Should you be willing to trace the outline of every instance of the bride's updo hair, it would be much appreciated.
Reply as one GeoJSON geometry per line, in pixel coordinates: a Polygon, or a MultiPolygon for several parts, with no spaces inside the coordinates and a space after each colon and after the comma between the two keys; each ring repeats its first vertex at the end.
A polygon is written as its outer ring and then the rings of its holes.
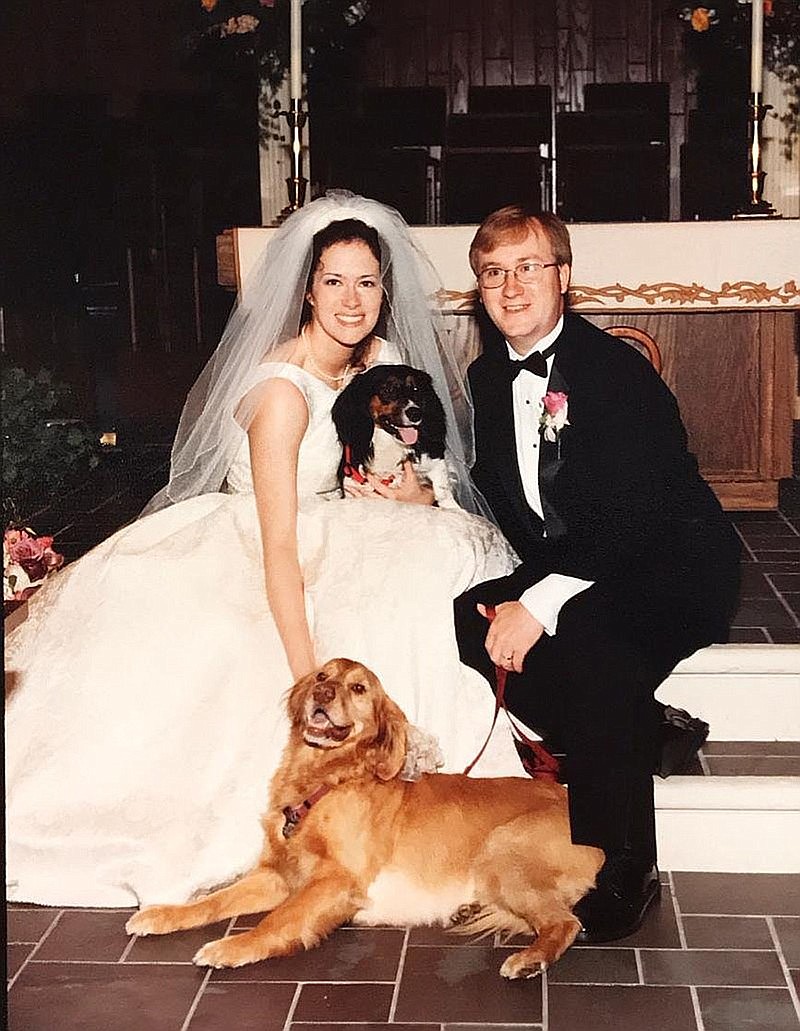
{"type": "MultiPolygon", "coordinates": [[[[362,242],[367,246],[382,270],[383,266],[379,235],[376,230],[359,219],[347,218],[330,223],[314,235],[312,243],[312,253],[310,271],[307,279],[300,321],[301,328],[309,323],[312,317],[312,309],[305,297],[312,288],[314,277],[319,267],[323,253],[330,247],[339,243],[362,242]]],[[[386,298],[385,291],[378,324],[366,339],[354,352],[350,365],[357,366],[360,362],[367,345],[373,334],[382,335],[385,318],[386,298]]]]}
{"type": "Polygon", "coordinates": [[[330,246],[343,242],[361,241],[367,245],[380,266],[382,259],[379,237],[377,231],[360,220],[353,218],[348,218],[330,223],[314,235],[312,245],[312,258],[311,267],[306,289],[310,289],[313,277],[318,267],[323,252],[330,246]]]}

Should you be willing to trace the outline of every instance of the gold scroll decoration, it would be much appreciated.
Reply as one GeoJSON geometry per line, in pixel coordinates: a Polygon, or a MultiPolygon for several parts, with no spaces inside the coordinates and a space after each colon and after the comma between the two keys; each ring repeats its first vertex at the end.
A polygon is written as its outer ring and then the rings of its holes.
{"type": "MultiPolygon", "coordinates": [[[[785,305],[800,300],[800,290],[795,280],[789,280],[781,286],[769,287],[765,282],[741,281],[735,283],[723,282],[717,291],[696,283],[686,284],[667,282],[652,284],[640,284],[638,288],[628,287],[619,283],[601,287],[573,285],[569,292],[569,305],[574,308],[583,305],[604,305],[610,302],[621,304],[630,299],[637,300],[649,306],[678,306],[700,304],[711,306],[738,304],[750,305],[771,304],[776,300],[785,305]]],[[[439,289],[434,296],[442,308],[465,312],[473,310],[478,299],[478,290],[462,291],[439,289]]]]}

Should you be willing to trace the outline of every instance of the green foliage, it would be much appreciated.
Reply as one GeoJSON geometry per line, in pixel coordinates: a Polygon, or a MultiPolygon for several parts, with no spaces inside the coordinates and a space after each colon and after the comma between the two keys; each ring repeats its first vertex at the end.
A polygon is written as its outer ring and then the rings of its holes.
{"type": "Polygon", "coordinates": [[[94,434],[81,422],[47,425],[54,420],[67,419],[75,414],[71,392],[67,386],[54,380],[50,370],[41,369],[34,377],[19,367],[2,365],[3,495],[4,522],[18,520],[99,462],[98,449],[94,434]]]}
{"type": "MultiPolygon", "coordinates": [[[[237,60],[254,60],[261,80],[276,88],[284,78],[290,64],[290,0],[184,0],[184,16],[186,20],[184,43],[186,57],[193,68],[224,70],[237,60]]],[[[327,61],[333,56],[358,46],[359,33],[352,30],[368,16],[370,0],[305,0],[303,7],[303,67],[309,76],[324,72],[327,61]]]]}

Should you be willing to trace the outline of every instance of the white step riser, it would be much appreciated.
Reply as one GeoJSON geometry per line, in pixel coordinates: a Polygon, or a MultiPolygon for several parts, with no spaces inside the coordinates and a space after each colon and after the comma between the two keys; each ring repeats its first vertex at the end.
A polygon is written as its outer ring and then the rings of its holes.
{"type": "Polygon", "coordinates": [[[800,811],[743,811],[657,810],[657,829],[659,865],[665,870],[761,873],[800,873],[800,811]]]}
{"type": "MultiPolygon", "coordinates": [[[[664,782],[655,778],[659,863],[664,870],[778,873],[800,873],[800,777],[673,777],[664,782]]],[[[800,741],[800,646],[738,645],[709,647],[682,663],[661,687],[657,697],[710,722],[710,741],[800,741]]]]}
{"type": "Polygon", "coordinates": [[[800,672],[796,674],[674,674],[658,689],[657,696],[660,700],[688,711],[710,723],[710,741],[800,741],[800,672]]]}
{"type": "Polygon", "coordinates": [[[686,709],[710,723],[710,740],[731,741],[741,740],[762,741],[779,740],[800,741],[800,645],[726,645],[706,648],[681,663],[659,689],[657,695],[663,701],[686,709]]]}

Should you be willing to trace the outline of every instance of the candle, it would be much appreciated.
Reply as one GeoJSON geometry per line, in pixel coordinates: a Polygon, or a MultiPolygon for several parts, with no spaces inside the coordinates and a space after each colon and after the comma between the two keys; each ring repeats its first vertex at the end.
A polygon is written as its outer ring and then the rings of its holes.
{"type": "Polygon", "coordinates": [[[764,9],[763,0],[752,0],[751,50],[751,94],[761,94],[762,90],[763,33],[763,21],[764,9]]]}
{"type": "Polygon", "coordinates": [[[300,100],[302,96],[302,21],[301,16],[302,0],[291,0],[290,23],[290,99],[295,100],[300,100]]]}

